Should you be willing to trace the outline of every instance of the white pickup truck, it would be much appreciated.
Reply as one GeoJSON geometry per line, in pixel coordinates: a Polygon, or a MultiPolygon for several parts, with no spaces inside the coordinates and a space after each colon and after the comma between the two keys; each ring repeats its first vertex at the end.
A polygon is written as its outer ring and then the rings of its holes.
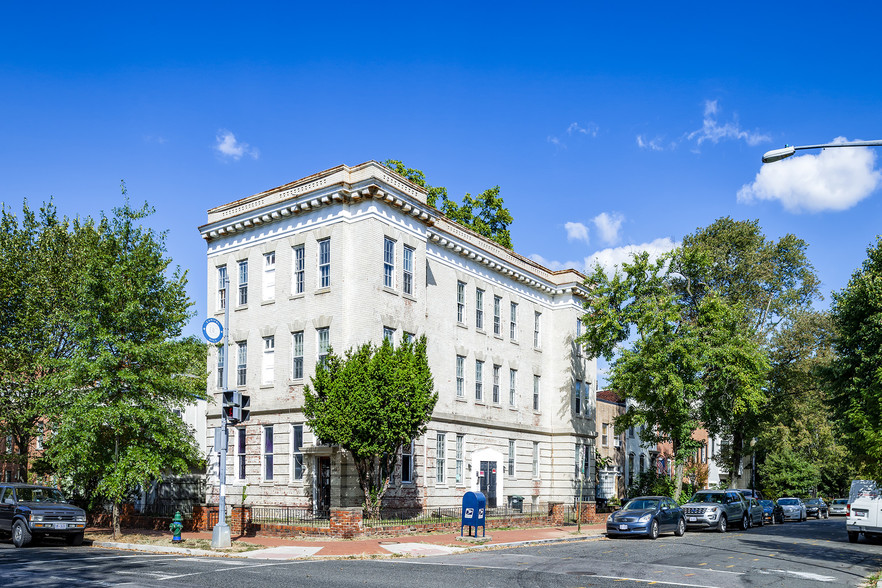
{"type": "Polygon", "coordinates": [[[852,483],[847,506],[846,527],[849,541],[853,543],[858,541],[860,534],[864,534],[865,538],[882,537],[882,493],[874,480],[854,480],[852,483]]]}

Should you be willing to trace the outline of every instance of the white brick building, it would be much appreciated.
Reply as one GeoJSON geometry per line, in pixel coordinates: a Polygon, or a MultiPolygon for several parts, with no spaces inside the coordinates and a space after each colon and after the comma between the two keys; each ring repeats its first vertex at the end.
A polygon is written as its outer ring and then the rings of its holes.
{"type": "MultiPolygon", "coordinates": [[[[301,412],[304,391],[318,359],[331,345],[338,353],[368,341],[427,335],[430,364],[439,398],[427,430],[402,457],[386,499],[391,507],[459,506],[463,492],[481,489],[502,507],[511,495],[523,495],[526,503],[573,502],[583,461],[589,459],[584,495],[594,497],[592,467],[595,421],[596,364],[573,345],[584,296],[583,276],[574,270],[551,271],[446,219],[426,202],[426,192],[374,161],[353,167],[340,166],[208,211],[208,223],[199,228],[208,245],[208,314],[223,320],[222,280],[225,272],[230,281],[230,383],[251,396],[251,420],[231,432],[227,472],[229,500],[236,504],[247,483],[248,504],[280,504],[319,508],[362,504],[354,467],[337,447],[317,446],[301,412]]],[[[217,348],[209,356],[209,392],[219,399],[221,378],[217,348]]],[[[219,402],[209,408],[209,447],[213,446],[213,428],[219,424],[219,402]]],[[[210,494],[217,495],[217,459],[214,453],[210,494]]]]}

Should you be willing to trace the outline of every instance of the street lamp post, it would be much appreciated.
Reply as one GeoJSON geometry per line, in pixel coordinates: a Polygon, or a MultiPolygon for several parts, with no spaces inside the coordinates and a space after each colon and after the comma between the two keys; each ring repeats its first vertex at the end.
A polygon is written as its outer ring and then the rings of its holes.
{"type": "Polygon", "coordinates": [[[882,146],[882,140],[874,140],[872,141],[860,141],[840,143],[832,143],[802,146],[785,146],[784,148],[772,150],[765,153],[762,158],[763,163],[770,163],[778,161],[794,155],[795,151],[799,150],[818,149],[845,147],[867,147],[882,146]]]}

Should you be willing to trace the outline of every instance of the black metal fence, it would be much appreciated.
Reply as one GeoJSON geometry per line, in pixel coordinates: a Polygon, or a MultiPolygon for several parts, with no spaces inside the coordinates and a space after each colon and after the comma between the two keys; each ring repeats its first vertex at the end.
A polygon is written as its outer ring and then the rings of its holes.
{"type": "Polygon", "coordinates": [[[251,506],[251,522],[258,524],[271,524],[271,525],[328,527],[330,523],[330,511],[316,511],[312,509],[283,506],[251,506]]]}

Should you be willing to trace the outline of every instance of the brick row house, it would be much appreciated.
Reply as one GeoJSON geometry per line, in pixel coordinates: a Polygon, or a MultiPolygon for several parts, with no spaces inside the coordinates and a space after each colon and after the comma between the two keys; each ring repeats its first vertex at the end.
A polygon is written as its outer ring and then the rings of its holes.
{"type": "MultiPolygon", "coordinates": [[[[594,474],[596,363],[575,344],[586,294],[583,275],[574,270],[552,271],[455,223],[427,204],[425,191],[374,161],[351,167],[343,165],[210,210],[200,231],[207,244],[208,313],[222,321],[226,304],[230,308],[229,349],[212,346],[209,357],[209,392],[219,399],[225,370],[229,370],[230,385],[251,396],[251,420],[231,429],[227,468],[228,499],[236,504],[246,492],[249,504],[297,506],[322,511],[332,507],[359,507],[363,499],[352,463],[340,448],[321,444],[310,431],[302,414],[303,392],[317,364],[330,349],[340,353],[364,343],[427,336],[429,361],[439,398],[426,433],[404,448],[386,498],[388,508],[456,507],[467,490],[483,490],[490,505],[504,506],[514,496],[524,497],[526,506],[555,502],[573,503],[580,486],[584,496],[594,498],[594,474]],[[229,278],[229,295],[221,286],[229,278]]],[[[211,447],[220,418],[218,402],[208,409],[206,447],[211,447]]],[[[209,496],[218,494],[217,454],[210,451],[209,496]]]]}

